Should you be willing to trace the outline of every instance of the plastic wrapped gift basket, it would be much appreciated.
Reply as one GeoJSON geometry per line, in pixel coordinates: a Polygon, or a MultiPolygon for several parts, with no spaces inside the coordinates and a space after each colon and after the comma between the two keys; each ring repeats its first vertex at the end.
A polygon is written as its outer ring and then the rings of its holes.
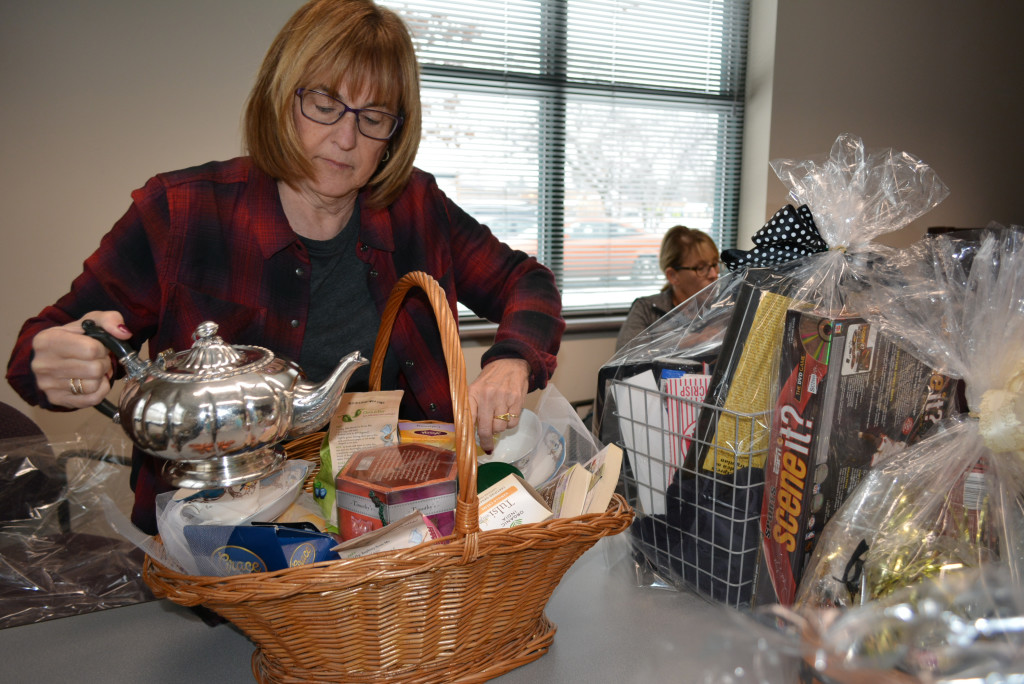
{"type": "Polygon", "coordinates": [[[630,532],[639,581],[688,589],[736,608],[774,602],[790,604],[804,565],[825,524],[850,491],[885,454],[920,439],[953,404],[956,379],[941,372],[945,365],[924,363],[902,347],[897,329],[882,335],[869,317],[885,307],[890,291],[904,297],[911,279],[895,249],[873,242],[876,237],[899,230],[943,200],[949,191],[930,167],[911,154],[890,149],[868,150],[857,136],[841,134],[826,157],[808,160],[774,160],[772,166],[797,206],[785,205],[753,236],[754,250],[725,250],[723,260],[732,270],[681,304],[618,351],[599,372],[598,399],[605,398],[599,432],[602,442],[620,441],[625,449],[623,488],[639,515],[630,532]]]}
{"type": "MultiPolygon", "coordinates": [[[[382,366],[394,321],[410,288],[418,287],[426,293],[441,332],[455,417],[459,488],[455,531],[450,536],[407,549],[340,561],[329,561],[272,572],[226,577],[204,577],[179,574],[148,556],[142,574],[155,595],[186,606],[203,605],[235,624],[256,644],[251,670],[260,682],[483,682],[541,657],[553,642],[555,626],[543,612],[552,592],[572,564],[601,537],[620,533],[631,524],[634,513],[622,497],[616,494],[605,512],[483,532],[479,531],[475,445],[463,359],[457,329],[442,289],[429,275],[416,271],[405,276],[395,285],[384,311],[371,366],[371,387],[379,388],[382,366]]],[[[289,456],[318,462],[321,433],[285,445],[289,456]]]]}

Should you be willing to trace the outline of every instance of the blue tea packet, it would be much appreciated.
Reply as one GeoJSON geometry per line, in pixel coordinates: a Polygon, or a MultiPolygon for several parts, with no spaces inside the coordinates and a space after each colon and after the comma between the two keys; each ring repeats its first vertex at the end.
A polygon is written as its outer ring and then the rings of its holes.
{"type": "Polygon", "coordinates": [[[278,525],[242,526],[216,525],[187,525],[182,529],[201,574],[212,576],[225,576],[272,571],[324,561],[338,559],[338,554],[330,549],[338,543],[334,537],[326,533],[309,531],[278,525]]]}

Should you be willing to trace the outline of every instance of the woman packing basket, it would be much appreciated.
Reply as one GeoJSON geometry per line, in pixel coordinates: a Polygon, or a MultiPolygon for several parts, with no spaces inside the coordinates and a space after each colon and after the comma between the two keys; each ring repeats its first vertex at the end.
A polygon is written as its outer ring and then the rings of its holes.
{"type": "MultiPolygon", "coordinates": [[[[553,641],[555,626],[544,616],[544,607],[566,570],[600,538],[622,532],[632,523],[633,512],[618,494],[605,512],[482,532],[478,531],[475,447],[466,391],[465,368],[454,320],[437,283],[423,273],[410,273],[398,282],[385,308],[373,358],[383,360],[396,315],[411,287],[426,291],[441,330],[455,415],[459,487],[455,532],[450,536],[408,549],[344,561],[332,561],[267,573],[226,577],[196,577],[179,574],[148,559],[143,575],[155,594],[185,605],[203,604],[237,625],[259,646],[253,657],[253,672],[259,681],[292,682],[483,682],[542,656],[553,641]]],[[[381,360],[371,367],[371,389],[380,385],[381,360]]]]}
{"type": "MultiPolygon", "coordinates": [[[[215,320],[225,340],[266,347],[299,363],[313,381],[323,376],[345,351],[363,351],[374,361],[372,387],[404,390],[401,412],[406,420],[452,420],[456,423],[460,487],[453,535],[411,549],[251,575],[208,577],[180,574],[149,558],[143,574],[156,594],[184,605],[204,605],[236,624],[257,646],[252,667],[259,681],[484,681],[544,654],[555,631],[542,612],[550,594],[572,562],[599,538],[626,529],[633,513],[619,497],[602,513],[480,533],[477,518],[474,432],[486,450],[497,433],[516,426],[527,393],[549,383],[564,325],[559,294],[552,273],[530,256],[511,249],[444,195],[431,175],[412,167],[420,137],[419,75],[411,38],[397,15],[366,0],[312,0],[297,11],[274,40],[250,97],[245,123],[247,156],[158,175],[133,194],[133,204],[103,240],[65,296],[25,323],[12,354],[7,379],[26,401],[59,411],[94,406],[107,394],[114,369],[104,346],[82,333],[81,320],[90,318],[119,340],[154,351],[187,348],[198,322],[215,320]],[[453,312],[458,302],[499,325],[494,346],[484,355],[482,372],[468,388],[453,312]]],[[[152,456],[138,450],[133,455],[134,523],[146,533],[156,533],[155,499],[166,487],[152,456]]],[[[353,376],[351,392],[372,385],[353,376]]],[[[291,457],[300,445],[284,445],[291,457]]]]}
{"type": "MultiPolygon", "coordinates": [[[[147,344],[152,353],[192,347],[192,334],[203,321],[216,321],[223,340],[264,347],[299,364],[312,382],[326,379],[341,357],[355,349],[369,356],[388,294],[403,273],[422,270],[440,282],[452,311],[459,303],[498,325],[495,344],[483,355],[481,371],[468,392],[482,449],[491,449],[495,434],[517,426],[527,392],[544,387],[553,373],[562,332],[561,301],[552,273],[533,258],[506,245],[449,199],[431,175],[412,166],[422,136],[419,69],[409,31],[398,15],[367,0],[315,0],[298,9],[268,49],[243,117],[247,156],[156,175],[133,194],[133,203],[89,258],[67,294],[24,324],[9,362],[7,380],[28,403],[57,411],[95,406],[109,393],[113,369],[106,347],[84,334],[81,322],[87,318],[136,350],[147,344]]],[[[404,390],[401,413],[406,420],[452,420],[440,342],[428,308],[420,301],[398,319],[392,352],[384,368],[384,388],[404,390]]],[[[171,488],[152,455],[136,448],[132,458],[133,522],[147,534],[156,534],[155,498],[171,488]]],[[[356,371],[348,385],[350,391],[366,390],[366,368],[356,371]]]]}

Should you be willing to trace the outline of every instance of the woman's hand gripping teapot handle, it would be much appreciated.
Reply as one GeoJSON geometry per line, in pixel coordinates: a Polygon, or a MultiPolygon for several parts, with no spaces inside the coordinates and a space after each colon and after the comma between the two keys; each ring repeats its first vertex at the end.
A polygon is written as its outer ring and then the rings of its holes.
{"type": "MultiPolygon", "coordinates": [[[[115,311],[96,311],[88,314],[78,321],[47,329],[37,334],[32,340],[33,356],[31,366],[38,386],[51,404],[74,409],[100,405],[110,389],[114,373],[113,363],[106,344],[87,333],[84,327],[86,322],[94,322],[100,333],[120,344],[131,337],[120,313],[115,311]]],[[[108,411],[99,409],[109,415],[108,411]]],[[[106,402],[115,412],[112,405],[106,402]]]]}

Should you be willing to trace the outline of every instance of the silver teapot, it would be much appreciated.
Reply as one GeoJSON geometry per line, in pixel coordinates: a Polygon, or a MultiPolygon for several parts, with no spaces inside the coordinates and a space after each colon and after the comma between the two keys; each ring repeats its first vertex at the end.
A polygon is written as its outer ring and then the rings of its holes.
{"type": "Polygon", "coordinates": [[[162,352],[153,362],[140,360],[136,351],[89,320],[84,320],[82,330],[112,351],[126,372],[125,385],[116,407],[106,399],[96,407],[119,424],[138,448],[164,460],[163,475],[173,486],[194,488],[227,487],[257,479],[277,470],[286,458],[279,442],[314,431],[328,422],[338,406],[352,373],[368,361],[357,351],[346,355],[328,378],[320,384],[307,382],[299,366],[260,346],[227,345],[217,334],[218,324],[206,321],[195,328],[191,350],[162,352]]]}

